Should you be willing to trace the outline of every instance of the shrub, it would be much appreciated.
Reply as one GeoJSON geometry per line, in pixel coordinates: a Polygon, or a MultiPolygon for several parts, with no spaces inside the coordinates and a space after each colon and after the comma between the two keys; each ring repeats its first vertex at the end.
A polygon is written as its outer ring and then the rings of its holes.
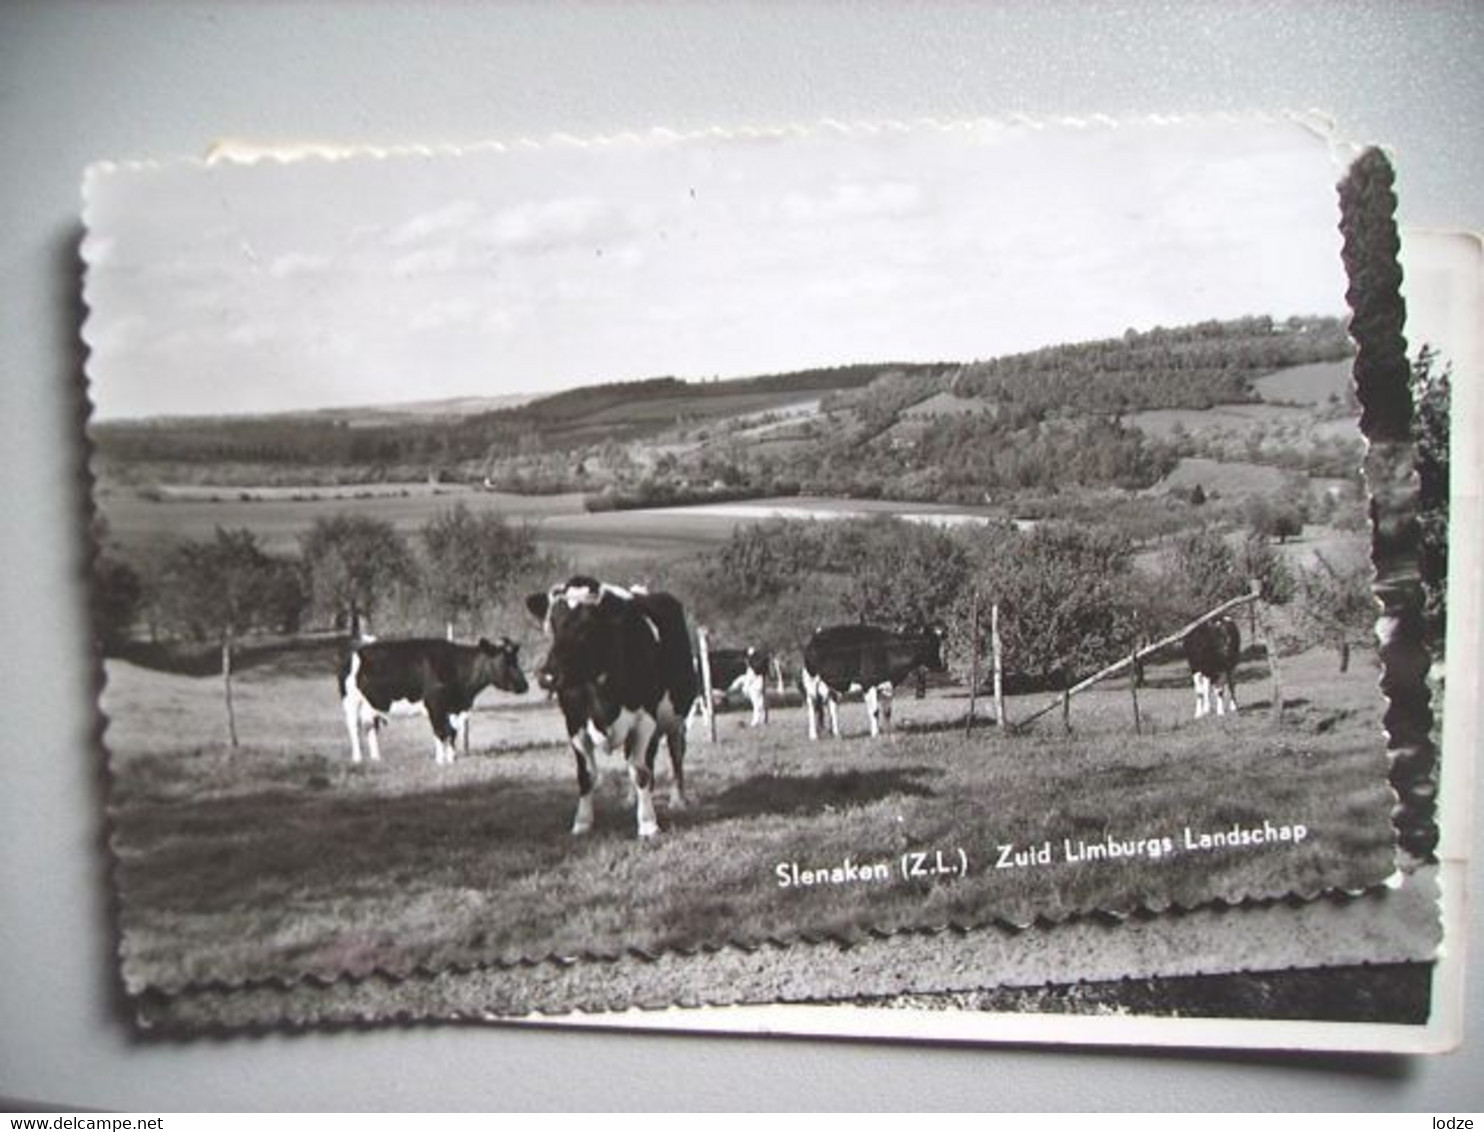
{"type": "Polygon", "coordinates": [[[992,601],[1000,604],[1000,628],[1006,671],[1037,684],[1063,686],[1128,651],[1137,633],[1132,587],[1130,546],[1120,535],[1055,524],[1042,524],[1029,533],[1002,536],[993,552],[985,558],[974,580],[980,594],[981,630],[987,625],[987,608],[992,601]]]}

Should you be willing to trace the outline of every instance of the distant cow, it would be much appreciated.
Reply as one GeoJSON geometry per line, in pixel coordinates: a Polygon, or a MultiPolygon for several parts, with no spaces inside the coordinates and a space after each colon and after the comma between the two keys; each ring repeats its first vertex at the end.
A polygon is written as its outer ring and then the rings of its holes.
{"type": "MultiPolygon", "coordinates": [[[[764,649],[752,646],[745,649],[707,649],[707,657],[713,700],[723,700],[731,692],[738,692],[745,696],[752,708],[749,726],[756,727],[768,722],[768,704],[766,694],[766,682],[772,663],[772,656],[764,649]]],[[[704,703],[698,698],[687,723],[704,710],[704,703]]]]}
{"type": "Polygon", "coordinates": [[[659,829],[651,795],[655,758],[661,735],[667,739],[673,773],[671,809],[684,809],[683,767],[685,748],[684,720],[696,696],[697,684],[689,632],[680,603],[670,595],[607,585],[586,577],[575,577],[545,593],[529,595],[526,605],[541,622],[551,642],[548,654],[538,673],[539,684],[557,695],[577,764],[579,801],[571,832],[584,835],[594,825],[592,793],[596,778],[595,745],[625,754],[635,792],[639,836],[652,837],[659,829]]]}
{"type": "Polygon", "coordinates": [[[476,646],[464,646],[440,639],[416,639],[363,642],[353,647],[341,664],[338,683],[345,719],[351,742],[353,763],[362,759],[361,735],[365,731],[370,760],[381,759],[377,734],[389,713],[421,708],[429,719],[435,738],[435,763],[453,763],[455,756],[455,740],[462,734],[475,698],[487,686],[521,695],[528,688],[518,662],[518,645],[503,636],[496,642],[481,638],[476,646]]]}
{"type": "Polygon", "coordinates": [[[1222,616],[1198,625],[1187,633],[1183,641],[1185,655],[1191,671],[1195,695],[1195,719],[1211,714],[1214,689],[1215,711],[1218,716],[1225,714],[1228,699],[1233,713],[1237,710],[1235,691],[1235,672],[1241,654],[1241,635],[1236,621],[1228,616],[1222,616]]]}
{"type": "Polygon", "coordinates": [[[845,625],[818,630],[805,647],[803,681],[811,740],[817,739],[827,707],[832,735],[839,738],[838,701],[843,692],[863,691],[873,737],[890,728],[893,687],[916,669],[943,670],[941,650],[943,630],[935,626],[915,634],[901,634],[869,625],[845,625]]]}

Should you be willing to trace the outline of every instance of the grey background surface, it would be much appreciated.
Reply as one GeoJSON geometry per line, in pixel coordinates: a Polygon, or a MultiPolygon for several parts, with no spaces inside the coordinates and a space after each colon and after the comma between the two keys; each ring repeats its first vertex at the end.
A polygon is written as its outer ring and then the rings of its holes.
{"type": "Polygon", "coordinates": [[[1324,109],[1352,136],[1388,144],[1396,156],[1404,223],[1482,229],[1484,7],[1473,3],[955,4],[281,4],[7,4],[0,8],[0,431],[3,468],[0,677],[6,724],[0,732],[0,1095],[42,1103],[141,1110],[726,1106],[886,1108],[1480,1108],[1484,1005],[1477,984],[1468,988],[1466,1052],[1432,1060],[931,1047],[878,1043],[578,1033],[498,1027],[428,1027],[171,1042],[137,1040],[120,1018],[113,990],[84,620],[77,577],[76,258],[80,171],[92,160],[198,154],[217,137],[437,143],[672,126],[956,116],[1324,109]]]}

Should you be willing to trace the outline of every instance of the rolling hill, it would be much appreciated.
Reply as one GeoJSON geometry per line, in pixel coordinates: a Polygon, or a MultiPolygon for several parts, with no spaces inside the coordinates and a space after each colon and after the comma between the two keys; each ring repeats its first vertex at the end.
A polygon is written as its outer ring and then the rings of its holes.
{"type": "MultiPolygon", "coordinates": [[[[951,503],[979,502],[983,496],[1097,487],[1149,488],[1168,476],[1181,458],[1269,460],[1259,450],[1240,451],[1254,432],[1292,468],[1304,460],[1305,435],[1332,447],[1344,438],[1345,421],[1325,432],[1326,418],[1337,416],[1351,347],[1340,319],[1247,319],[1144,332],[969,363],[867,363],[723,380],[688,381],[673,377],[587,386],[541,397],[477,397],[255,417],[173,418],[96,424],[93,430],[98,469],[106,482],[310,485],[423,481],[465,482],[521,493],[582,492],[603,509],[797,493],[951,503]]],[[[1334,474],[1347,456],[1330,452],[1318,474],[1334,474]]]]}

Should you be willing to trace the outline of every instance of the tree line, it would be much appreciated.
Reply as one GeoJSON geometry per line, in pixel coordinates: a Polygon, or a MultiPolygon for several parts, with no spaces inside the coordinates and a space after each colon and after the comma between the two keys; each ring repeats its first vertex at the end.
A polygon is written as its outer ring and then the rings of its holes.
{"type": "Polygon", "coordinates": [[[1265,316],[1226,321],[1207,321],[1187,327],[1126,332],[1122,338],[1054,347],[972,364],[954,381],[959,396],[980,398],[1038,416],[1054,414],[1069,406],[1087,412],[1128,412],[1165,408],[1207,409],[1217,404],[1257,400],[1252,380],[1279,368],[1351,357],[1353,350],[1343,322],[1335,318],[1292,318],[1281,324],[1265,316]]]}
{"type": "Polygon", "coordinates": [[[608,439],[631,440],[673,426],[677,419],[727,415],[726,399],[748,394],[823,392],[865,385],[884,372],[941,371],[946,364],[861,363],[722,381],[688,381],[671,376],[582,387],[539,398],[520,406],[459,417],[431,417],[426,420],[378,420],[374,410],[355,413],[322,412],[242,417],[201,417],[98,423],[90,430],[98,456],[111,466],[150,464],[214,465],[238,463],[305,468],[354,468],[479,465],[531,448],[568,451],[608,439]]]}
{"type": "Polygon", "coordinates": [[[948,656],[959,677],[968,675],[975,650],[985,650],[984,630],[973,632],[973,605],[999,604],[1001,635],[1013,682],[1024,688],[1061,688],[1232,597],[1246,593],[1255,579],[1267,603],[1284,607],[1288,646],[1331,645],[1344,661],[1352,645],[1369,637],[1374,620],[1369,561],[1363,556],[1306,567],[1292,567],[1263,530],[1190,529],[1171,541],[1154,569],[1135,566],[1133,542],[1113,528],[1044,521],[1024,530],[1006,522],[946,529],[893,517],[853,520],[777,520],[738,528],[724,547],[698,561],[674,581],[676,590],[692,594],[695,614],[723,639],[762,644],[797,655],[817,627],[844,621],[869,623],[911,632],[936,624],[949,628],[948,656]]]}
{"type": "Polygon", "coordinates": [[[176,539],[127,558],[108,542],[106,530],[98,530],[93,568],[94,621],[104,653],[116,652],[135,640],[230,646],[250,634],[290,635],[314,628],[354,635],[385,627],[401,633],[477,636],[522,580],[551,568],[528,526],[512,524],[497,514],[474,513],[461,503],[432,517],[411,540],[386,521],[348,513],[319,519],[300,537],[297,556],[266,553],[252,530],[218,528],[210,539],[176,539]]]}

